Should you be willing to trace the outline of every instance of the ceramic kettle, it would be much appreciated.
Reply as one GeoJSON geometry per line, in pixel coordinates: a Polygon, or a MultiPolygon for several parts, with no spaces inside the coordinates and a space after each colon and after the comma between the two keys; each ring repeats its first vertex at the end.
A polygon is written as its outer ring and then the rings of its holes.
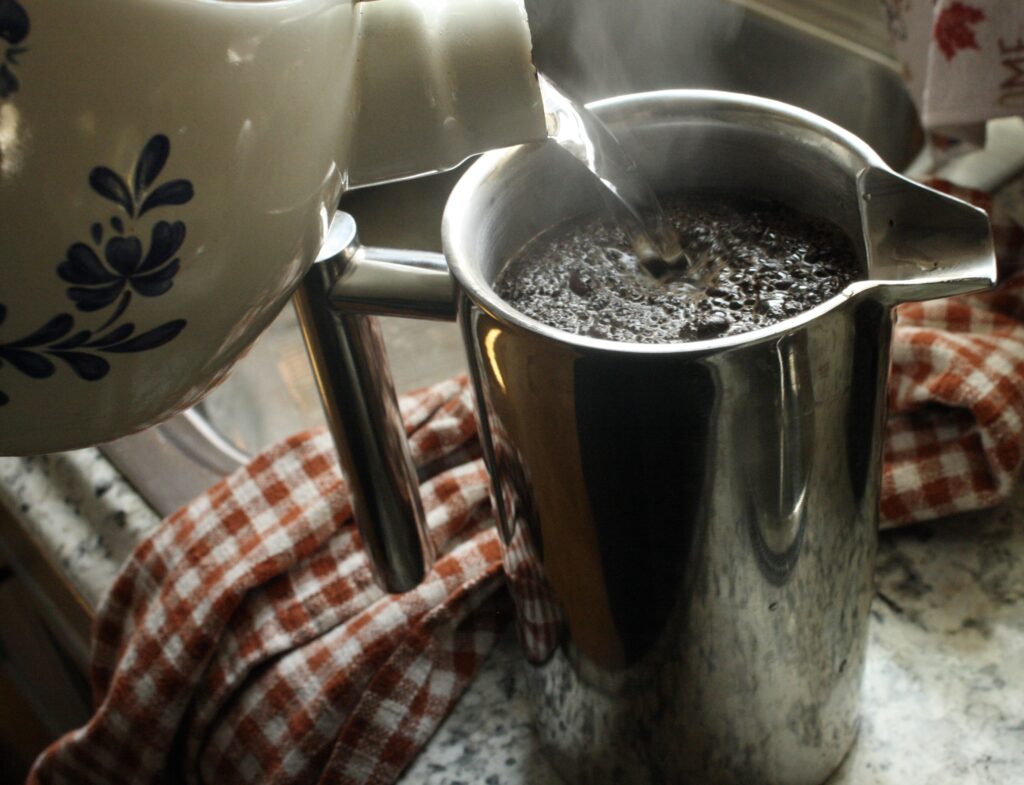
{"type": "Polygon", "coordinates": [[[321,246],[340,194],[348,188],[450,168],[474,153],[546,135],[525,16],[520,0],[376,0],[89,0],[0,0],[0,455],[48,452],[102,442],[148,426],[198,401],[278,313],[321,246]]]}

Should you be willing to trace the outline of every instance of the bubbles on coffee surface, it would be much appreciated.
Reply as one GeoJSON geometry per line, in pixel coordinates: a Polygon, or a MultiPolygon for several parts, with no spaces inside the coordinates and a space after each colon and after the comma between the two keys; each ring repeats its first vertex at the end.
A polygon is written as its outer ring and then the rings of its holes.
{"type": "Polygon", "coordinates": [[[856,277],[858,267],[853,243],[837,225],[799,213],[779,203],[726,195],[667,196],[663,205],[694,258],[694,267],[657,279],[641,268],[623,232],[609,219],[598,214],[571,219],[538,236],[510,260],[493,285],[497,294],[523,314],[571,333],[625,342],[660,343],[708,339],[741,333],[774,324],[798,314],[834,296],[856,277]]]}

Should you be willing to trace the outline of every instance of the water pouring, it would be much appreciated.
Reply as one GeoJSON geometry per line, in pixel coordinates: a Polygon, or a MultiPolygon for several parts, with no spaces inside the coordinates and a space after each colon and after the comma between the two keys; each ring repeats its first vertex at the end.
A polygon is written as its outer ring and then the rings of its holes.
{"type": "Polygon", "coordinates": [[[666,217],[656,194],[619,142],[597,116],[565,94],[555,83],[541,73],[539,80],[542,101],[545,109],[548,137],[586,167],[602,183],[608,206],[626,232],[631,245],[644,267],[657,277],[671,268],[689,269],[694,264],[682,247],[677,233],[666,217]]]}

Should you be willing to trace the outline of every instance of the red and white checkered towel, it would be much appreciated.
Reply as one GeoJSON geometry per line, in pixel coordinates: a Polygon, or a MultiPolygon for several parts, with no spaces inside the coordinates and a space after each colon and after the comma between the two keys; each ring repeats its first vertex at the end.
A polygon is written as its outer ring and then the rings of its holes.
{"type": "Polygon", "coordinates": [[[267,451],[168,519],[137,547],[102,603],[95,625],[92,679],[97,709],[89,724],[57,741],[36,763],[29,782],[109,785],[157,783],[322,783],[361,785],[393,782],[451,708],[509,619],[508,597],[502,588],[500,547],[490,520],[489,487],[476,440],[468,384],[454,379],[403,399],[403,409],[417,465],[452,465],[422,485],[431,536],[442,555],[420,588],[402,595],[385,595],[374,583],[327,432],[300,434],[267,451]]]}
{"type": "MultiPolygon", "coordinates": [[[[269,450],[166,521],[138,546],[100,607],[95,629],[92,679],[97,710],[89,725],[62,738],[40,757],[29,779],[35,785],[58,783],[227,783],[238,784],[393,783],[458,699],[509,618],[508,592],[503,591],[501,552],[492,526],[487,479],[479,454],[468,384],[454,379],[408,397],[402,402],[415,460],[419,466],[448,466],[425,482],[422,492],[432,536],[442,556],[421,587],[401,596],[386,596],[374,585],[327,434],[301,434],[269,450]]],[[[994,504],[1007,497],[1020,465],[1024,438],[1024,274],[1017,274],[992,293],[902,307],[896,337],[882,509],[885,524],[903,523],[994,504]]],[[[521,633],[526,653],[550,651],[553,624],[542,581],[530,573],[529,541],[512,542],[505,566],[517,601],[532,597],[521,633]]],[[[1004,243],[1004,259],[1017,260],[1017,248],[1004,243]]]]}

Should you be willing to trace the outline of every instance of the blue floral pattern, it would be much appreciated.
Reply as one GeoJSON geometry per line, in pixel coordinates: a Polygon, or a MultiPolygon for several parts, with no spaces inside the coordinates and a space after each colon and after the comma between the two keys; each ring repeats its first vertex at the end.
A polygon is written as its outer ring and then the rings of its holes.
{"type": "Polygon", "coordinates": [[[106,263],[102,262],[94,249],[85,243],[75,243],[68,251],[68,258],[58,266],[58,274],[63,280],[77,285],[68,288],[67,295],[83,311],[96,311],[109,305],[123,293],[126,298],[133,291],[142,296],[153,297],[167,293],[180,266],[180,260],[174,257],[185,239],[185,225],[178,220],[172,224],[161,220],[153,227],[148,251],[143,259],[143,245],[137,237],[112,237],[106,243],[102,252],[106,263]]]}
{"type": "Polygon", "coordinates": [[[0,62],[0,99],[5,99],[17,92],[20,87],[20,82],[13,68],[18,65],[18,57],[29,50],[21,44],[27,38],[30,28],[29,16],[17,0],[0,0],[0,39],[6,44],[0,62]]]}
{"type": "MultiPolygon", "coordinates": [[[[57,277],[70,284],[65,293],[78,311],[91,315],[117,304],[97,327],[76,330],[75,317],[69,313],[58,314],[38,329],[17,340],[0,343],[0,369],[6,364],[34,379],[47,379],[56,373],[55,359],[65,364],[80,378],[92,382],[103,378],[110,370],[110,361],[102,355],[140,352],[157,348],[174,339],[186,326],[185,319],[176,319],[140,332],[133,321],[122,320],[135,294],[149,299],[168,293],[181,266],[178,254],[187,236],[184,222],[159,220],[149,228],[147,244],[139,237],[138,219],[155,208],[187,204],[194,196],[192,182],[181,178],[154,185],[170,155],[170,142],[165,135],[155,135],[146,143],[133,170],[131,189],[122,177],[107,167],[96,167],[90,173],[88,182],[95,193],[119,207],[118,213],[109,218],[110,235],[104,240],[106,230],[100,221],[90,227],[90,242],[75,242],[66,250],[65,259],[56,266],[57,277]]],[[[7,308],[0,302],[0,326],[6,318],[7,308]]],[[[0,407],[9,402],[9,397],[0,389],[0,407]]],[[[0,0],[0,21],[2,14],[4,0],[0,0]]]]}

